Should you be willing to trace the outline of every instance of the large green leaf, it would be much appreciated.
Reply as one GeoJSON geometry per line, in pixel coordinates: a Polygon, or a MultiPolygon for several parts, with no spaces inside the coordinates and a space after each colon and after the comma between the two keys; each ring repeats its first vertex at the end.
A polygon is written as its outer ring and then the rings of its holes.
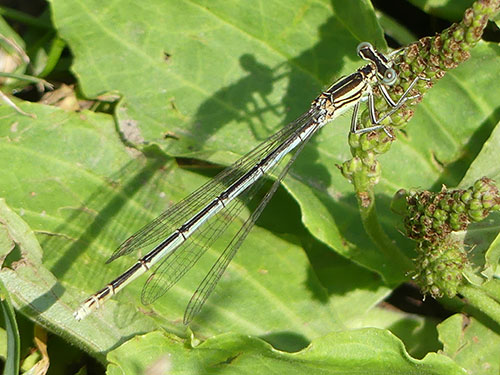
{"type": "Polygon", "coordinates": [[[495,332],[486,326],[485,322],[481,322],[473,318],[469,318],[457,313],[446,320],[438,326],[439,336],[444,345],[443,353],[453,359],[459,364],[473,373],[488,375],[498,374],[500,369],[500,361],[498,357],[498,349],[500,346],[500,336],[495,332]]]}
{"type": "Polygon", "coordinates": [[[442,18],[448,19],[452,21],[458,22],[462,17],[464,9],[469,7],[473,4],[474,0],[457,0],[453,1],[445,0],[410,0],[411,3],[420,8],[427,13],[435,15],[442,18]]]}
{"type": "MultiPolygon", "coordinates": [[[[41,242],[44,253],[27,229],[15,241],[21,245],[21,260],[18,266],[3,268],[0,275],[15,298],[18,309],[73,341],[95,352],[104,352],[135,334],[148,331],[161,325],[179,334],[185,332],[180,319],[188,300],[200,279],[218,254],[217,249],[210,250],[198,266],[174,289],[152,306],[145,307],[140,304],[140,291],[145,278],[134,283],[94,315],[78,323],[71,313],[86,296],[103,286],[132,263],[135,258],[125,258],[106,266],[105,261],[120,242],[171,203],[206,181],[206,177],[180,167],[153,147],[148,149],[148,159],[125,147],[116,133],[110,116],[91,113],[74,114],[39,105],[25,105],[38,119],[34,127],[31,119],[16,114],[3,106],[0,111],[7,126],[0,130],[3,150],[0,167],[7,171],[0,187],[0,194],[7,197],[8,203],[30,224],[41,242]]],[[[388,290],[373,275],[349,262],[339,259],[313,242],[312,247],[321,252],[323,265],[335,273],[322,278],[330,283],[328,293],[319,282],[304,253],[290,235],[281,238],[261,228],[255,228],[193,326],[202,335],[209,336],[230,330],[261,336],[278,347],[290,349],[304,347],[312,339],[332,330],[350,326],[360,326],[368,310],[387,294],[388,290]]],[[[14,250],[9,247],[4,250],[7,256],[14,250]]]]}
{"type": "Polygon", "coordinates": [[[348,332],[332,333],[313,341],[309,347],[297,353],[289,353],[281,352],[262,342],[242,335],[228,334],[212,338],[193,348],[171,336],[156,332],[136,337],[108,355],[109,362],[108,373],[113,375],[152,372],[154,368],[160,373],[179,374],[192,373],[215,374],[251,374],[270,373],[303,374],[311,372],[317,374],[328,374],[351,373],[355,369],[356,374],[372,374],[376,373],[391,374],[465,374],[450,358],[432,352],[422,360],[414,360],[406,354],[401,342],[388,332],[374,329],[365,329],[348,332]]]}

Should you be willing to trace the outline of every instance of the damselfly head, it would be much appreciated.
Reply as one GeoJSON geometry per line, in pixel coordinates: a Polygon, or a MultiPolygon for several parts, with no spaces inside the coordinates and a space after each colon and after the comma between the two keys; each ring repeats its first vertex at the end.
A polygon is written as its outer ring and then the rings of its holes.
{"type": "Polygon", "coordinates": [[[363,42],[358,45],[357,50],[358,55],[363,59],[371,62],[374,64],[377,71],[377,76],[381,83],[386,85],[390,85],[394,84],[397,79],[397,75],[396,71],[392,67],[392,62],[387,59],[384,55],[376,50],[369,42],[363,42]]]}
{"type": "Polygon", "coordinates": [[[368,42],[361,42],[357,47],[357,54],[363,59],[369,61],[373,61],[378,58],[377,53],[373,46],[368,42]]]}

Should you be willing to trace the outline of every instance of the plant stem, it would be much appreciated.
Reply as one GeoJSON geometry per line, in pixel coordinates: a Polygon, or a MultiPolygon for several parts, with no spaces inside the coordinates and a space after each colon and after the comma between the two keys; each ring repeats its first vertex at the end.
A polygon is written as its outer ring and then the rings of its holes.
{"type": "Polygon", "coordinates": [[[23,12],[17,10],[2,6],[0,6],[0,15],[6,18],[10,18],[11,19],[22,23],[26,25],[46,29],[51,29],[51,25],[46,21],[40,19],[29,15],[23,12]]]}
{"type": "Polygon", "coordinates": [[[36,77],[29,75],[22,74],[18,73],[0,72],[0,77],[12,78],[18,80],[25,81],[37,84],[42,84],[45,88],[52,89],[53,85],[41,78],[36,77]]]}
{"type": "MultiPolygon", "coordinates": [[[[369,206],[364,207],[358,195],[358,204],[363,225],[366,232],[371,239],[385,256],[387,260],[391,262],[394,269],[401,270],[401,278],[398,280],[388,280],[400,282],[400,281],[405,279],[408,272],[414,268],[412,261],[401,252],[401,251],[393,242],[383,229],[378,219],[375,207],[375,200],[371,197],[369,206]]],[[[373,191],[367,194],[373,195],[373,191]]]]}

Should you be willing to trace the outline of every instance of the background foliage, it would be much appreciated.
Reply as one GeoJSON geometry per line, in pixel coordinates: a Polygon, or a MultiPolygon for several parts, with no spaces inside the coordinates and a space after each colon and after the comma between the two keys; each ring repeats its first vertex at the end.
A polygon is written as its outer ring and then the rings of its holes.
{"type": "MultiPolygon", "coordinates": [[[[42,349],[30,354],[33,336],[44,339],[31,322],[51,332],[47,342],[52,373],[104,372],[98,360],[111,374],[140,373],[159,365],[176,373],[211,373],[337,371],[420,373],[498,373],[499,328],[487,318],[467,317],[459,300],[441,301],[450,311],[428,310],[425,303],[408,308],[404,302],[413,296],[390,295],[403,280],[363,233],[352,188],[335,167],[351,156],[346,140],[350,119],[347,115],[324,128],[307,146],[201,312],[187,330],[182,324],[182,312],[200,278],[218,254],[211,248],[203,260],[181,283],[150,307],[140,304],[142,277],[90,318],[76,323],[71,314],[81,301],[127,268],[136,258],[128,257],[105,266],[104,262],[120,242],[216,173],[303,112],[319,92],[340,76],[351,72],[362,64],[356,55],[356,44],[366,40],[385,51],[384,30],[392,45],[408,43],[446,27],[446,20],[458,20],[470,1],[401,3],[391,9],[364,1],[182,1],[116,2],[51,0],[36,19],[2,8],[11,25],[3,22],[2,34],[15,40],[31,57],[31,66],[20,62],[15,73],[38,74],[57,85],[56,96],[39,98],[34,86],[18,79],[4,81],[4,93],[18,92],[17,106],[36,117],[23,116],[7,105],[0,106],[0,250],[4,261],[0,276],[18,313],[24,370],[46,359],[42,349]],[[411,28],[415,17],[423,27],[411,28]]],[[[446,75],[428,94],[404,134],[400,134],[391,151],[381,158],[383,174],[377,189],[379,215],[385,229],[411,258],[414,244],[402,236],[400,218],[389,210],[390,199],[398,189],[417,187],[439,191],[441,184],[466,186],[483,175],[499,180],[497,163],[499,107],[500,48],[496,42],[481,42],[472,52],[471,60],[446,75]]],[[[480,258],[498,234],[499,216],[494,216],[467,231],[475,256],[480,258]]],[[[6,345],[7,322],[0,338],[3,349],[6,345]]]]}

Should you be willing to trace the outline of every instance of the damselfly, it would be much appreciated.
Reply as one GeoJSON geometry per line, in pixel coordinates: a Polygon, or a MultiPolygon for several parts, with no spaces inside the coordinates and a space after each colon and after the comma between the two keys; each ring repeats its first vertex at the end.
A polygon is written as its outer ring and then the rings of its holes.
{"type": "Polygon", "coordinates": [[[77,320],[82,319],[135,279],[159,263],[142,290],[142,303],[150,304],[165,293],[191,268],[256,194],[267,176],[276,171],[277,177],[270,189],[224,249],[189,301],[184,316],[184,323],[188,324],[201,308],[268,202],[277,189],[293,162],[309,139],[326,124],[350,108],[354,108],[350,132],[361,133],[382,129],[391,135],[381,123],[383,119],[395,112],[404,102],[411,98],[408,94],[416,81],[415,80],[396,103],[391,99],[385,86],[393,85],[398,77],[390,60],[376,50],[368,43],[362,43],[357,47],[358,56],[370,62],[351,74],[337,81],[312,102],[309,110],[297,119],[270,137],[207,183],[180,202],[168,209],[152,222],[144,227],[121,244],[108,261],[108,263],[124,255],[149,247],[154,247],[126,271],[102,289],[85,300],[74,314],[77,320]],[[373,95],[373,86],[378,86],[383,96],[392,109],[380,119],[376,118],[373,95]],[[367,100],[372,126],[360,130],[357,126],[357,116],[360,103],[367,100]],[[278,173],[276,169],[284,157],[295,149],[295,152],[278,173]]]}

